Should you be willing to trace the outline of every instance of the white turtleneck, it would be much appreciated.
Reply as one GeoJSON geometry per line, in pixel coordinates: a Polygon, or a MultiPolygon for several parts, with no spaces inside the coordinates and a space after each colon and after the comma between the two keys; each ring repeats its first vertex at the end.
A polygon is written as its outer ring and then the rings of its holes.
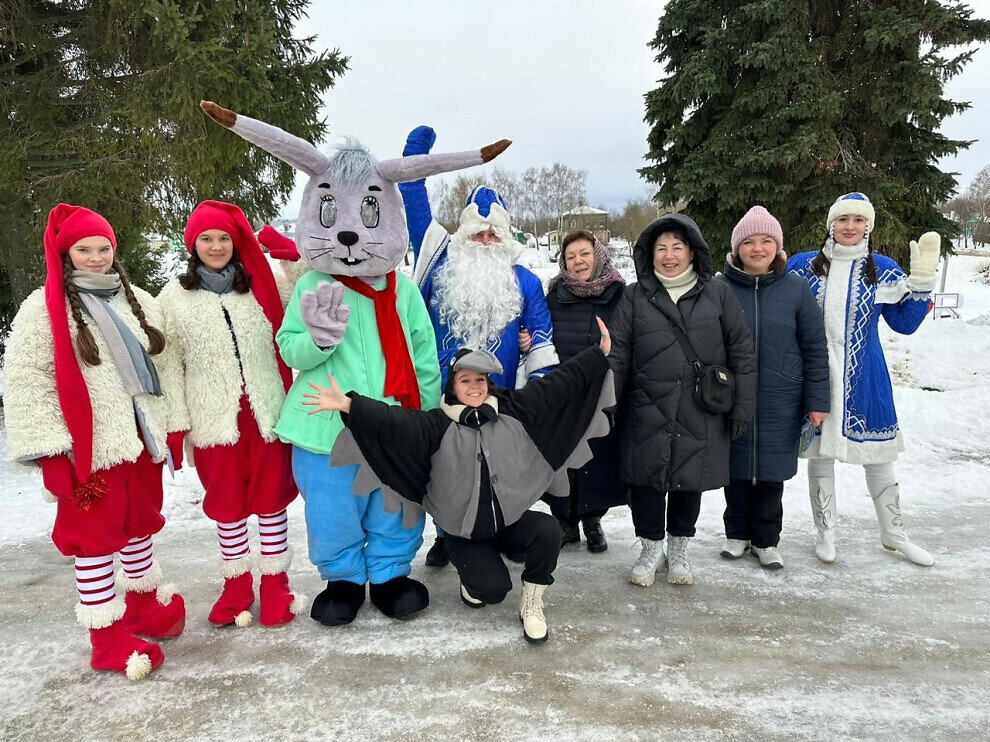
{"type": "Polygon", "coordinates": [[[826,244],[823,251],[825,255],[829,260],[850,261],[861,258],[865,258],[868,253],[868,241],[865,239],[854,245],[846,246],[840,244],[831,239],[826,244]]]}
{"type": "Polygon", "coordinates": [[[666,277],[654,269],[654,273],[658,279],[667,291],[675,305],[676,305],[681,297],[697,284],[698,277],[693,264],[689,264],[688,268],[676,277],[666,277]]]}

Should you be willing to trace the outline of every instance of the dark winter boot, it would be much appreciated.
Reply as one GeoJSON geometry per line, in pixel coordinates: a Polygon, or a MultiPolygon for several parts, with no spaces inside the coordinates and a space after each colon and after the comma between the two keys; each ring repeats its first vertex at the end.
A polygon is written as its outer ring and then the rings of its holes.
{"type": "Polygon", "coordinates": [[[315,598],[311,610],[311,617],[322,624],[329,626],[345,625],[352,622],[365,599],[365,585],[341,580],[339,581],[329,581],[326,588],[315,598]]]}
{"type": "Polygon", "coordinates": [[[600,553],[607,550],[608,544],[601,526],[600,517],[590,517],[582,520],[582,524],[587,543],[587,548],[589,552],[596,553],[600,553]]]}
{"type": "Polygon", "coordinates": [[[577,525],[572,525],[567,521],[561,518],[557,518],[558,525],[560,526],[562,534],[561,539],[561,545],[562,547],[572,543],[580,543],[580,534],[577,525]]]}
{"type": "Polygon", "coordinates": [[[450,561],[446,547],[444,538],[438,537],[435,541],[433,546],[429,549],[425,558],[425,565],[440,568],[445,567],[450,561]]]}
{"type": "Polygon", "coordinates": [[[401,619],[409,618],[426,608],[429,604],[429,594],[425,585],[408,577],[400,576],[379,584],[372,583],[369,590],[371,602],[387,617],[401,619]]]}

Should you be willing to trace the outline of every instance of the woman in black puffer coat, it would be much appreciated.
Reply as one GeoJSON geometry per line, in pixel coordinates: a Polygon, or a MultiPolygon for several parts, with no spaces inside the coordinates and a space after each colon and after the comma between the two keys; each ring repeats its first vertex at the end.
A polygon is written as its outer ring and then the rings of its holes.
{"type": "MultiPolygon", "coordinates": [[[[595,317],[600,317],[607,325],[622,296],[625,281],[612,264],[607,248],[587,230],[573,230],[564,236],[559,257],[560,273],[550,281],[547,294],[547,302],[552,318],[554,344],[561,364],[589,347],[597,346],[601,337],[595,317]]],[[[562,530],[562,544],[579,542],[578,520],[583,527],[589,552],[597,553],[607,550],[607,542],[599,521],[609,508],[628,504],[628,487],[621,481],[618,471],[619,452],[617,430],[606,437],[594,439],[589,442],[594,458],[580,469],[569,471],[570,498],[545,497],[562,530]]]]}
{"type": "Polygon", "coordinates": [[[820,425],[830,410],[828,359],[823,315],[805,280],[787,272],[782,230],[778,221],[762,206],[754,206],[734,228],[723,280],[732,288],[744,311],[755,339],[757,374],[757,402],[755,418],[747,433],[731,443],[731,483],[725,488],[726,506],[724,517],[726,541],[721,553],[726,558],[740,558],[750,547],[765,568],[779,569],[784,566],[777,548],[782,524],[783,481],[795,476],[802,420],[806,417],[812,425],[820,425]]]}
{"type": "Polygon", "coordinates": [[[675,585],[694,583],[685,551],[700,511],[701,491],[724,487],[729,481],[729,434],[742,435],[754,412],[755,376],[753,339],[738,301],[725,282],[713,280],[712,255],[695,222],[684,214],[663,215],[645,229],[633,250],[638,282],[626,289],[609,327],[613,342],[611,361],[623,418],[620,428],[620,470],[623,480],[630,484],[630,504],[636,533],[644,546],[628,577],[635,585],[653,585],[657,569],[668,566],[668,581],[675,585]],[[734,405],[727,414],[710,413],[693,397],[696,373],[671,328],[674,322],[686,333],[700,362],[727,367],[736,377],[734,405]],[[662,551],[665,533],[670,534],[666,556],[662,551]]]}

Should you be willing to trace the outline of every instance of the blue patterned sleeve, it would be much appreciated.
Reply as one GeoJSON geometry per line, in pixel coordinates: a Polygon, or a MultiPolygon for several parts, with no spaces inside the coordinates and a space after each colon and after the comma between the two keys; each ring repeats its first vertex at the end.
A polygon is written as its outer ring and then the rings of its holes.
{"type": "Polygon", "coordinates": [[[921,292],[911,291],[908,285],[908,277],[904,270],[893,260],[885,256],[875,255],[874,259],[877,267],[878,282],[876,291],[877,303],[881,304],[881,313],[888,326],[897,333],[908,335],[913,333],[920,327],[931,308],[931,293],[927,291],[921,292]]]}
{"type": "Polygon", "coordinates": [[[553,341],[553,331],[552,320],[540,280],[534,274],[524,267],[516,266],[516,271],[523,299],[522,323],[532,338],[532,344],[525,362],[525,374],[531,379],[546,375],[559,361],[553,341]]]}

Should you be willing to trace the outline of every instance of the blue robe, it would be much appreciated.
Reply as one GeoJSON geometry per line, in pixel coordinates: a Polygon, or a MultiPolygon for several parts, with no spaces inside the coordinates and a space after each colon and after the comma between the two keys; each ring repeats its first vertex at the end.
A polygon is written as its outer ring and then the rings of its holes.
{"type": "Polygon", "coordinates": [[[789,258],[788,270],[806,280],[824,315],[829,359],[831,411],[811,447],[802,455],[807,458],[829,458],[857,464],[878,464],[893,462],[904,446],[895,411],[891,382],[878,331],[881,315],[890,328],[901,334],[911,334],[919,328],[931,306],[931,287],[911,279],[895,261],[883,255],[873,254],[878,279],[876,285],[869,285],[863,274],[866,249],[846,248],[836,245],[828,276],[820,277],[812,273],[810,265],[817,252],[802,253],[789,258]],[[841,259],[842,251],[850,254],[851,259],[841,259]]]}
{"type": "MultiPolygon", "coordinates": [[[[553,343],[552,322],[540,280],[524,266],[515,265],[514,269],[522,298],[522,312],[503,329],[499,336],[485,346],[498,358],[504,370],[503,374],[490,376],[495,385],[511,389],[523,386],[527,380],[545,375],[559,362],[553,343]],[[532,348],[522,357],[518,345],[518,332],[524,326],[532,338],[532,348]]],[[[437,351],[442,377],[441,384],[445,385],[449,362],[465,342],[455,335],[442,319],[435,301],[434,280],[437,272],[446,262],[450,235],[432,217],[425,180],[400,184],[415,260],[414,277],[427,305],[436,336],[437,351]]]]}

